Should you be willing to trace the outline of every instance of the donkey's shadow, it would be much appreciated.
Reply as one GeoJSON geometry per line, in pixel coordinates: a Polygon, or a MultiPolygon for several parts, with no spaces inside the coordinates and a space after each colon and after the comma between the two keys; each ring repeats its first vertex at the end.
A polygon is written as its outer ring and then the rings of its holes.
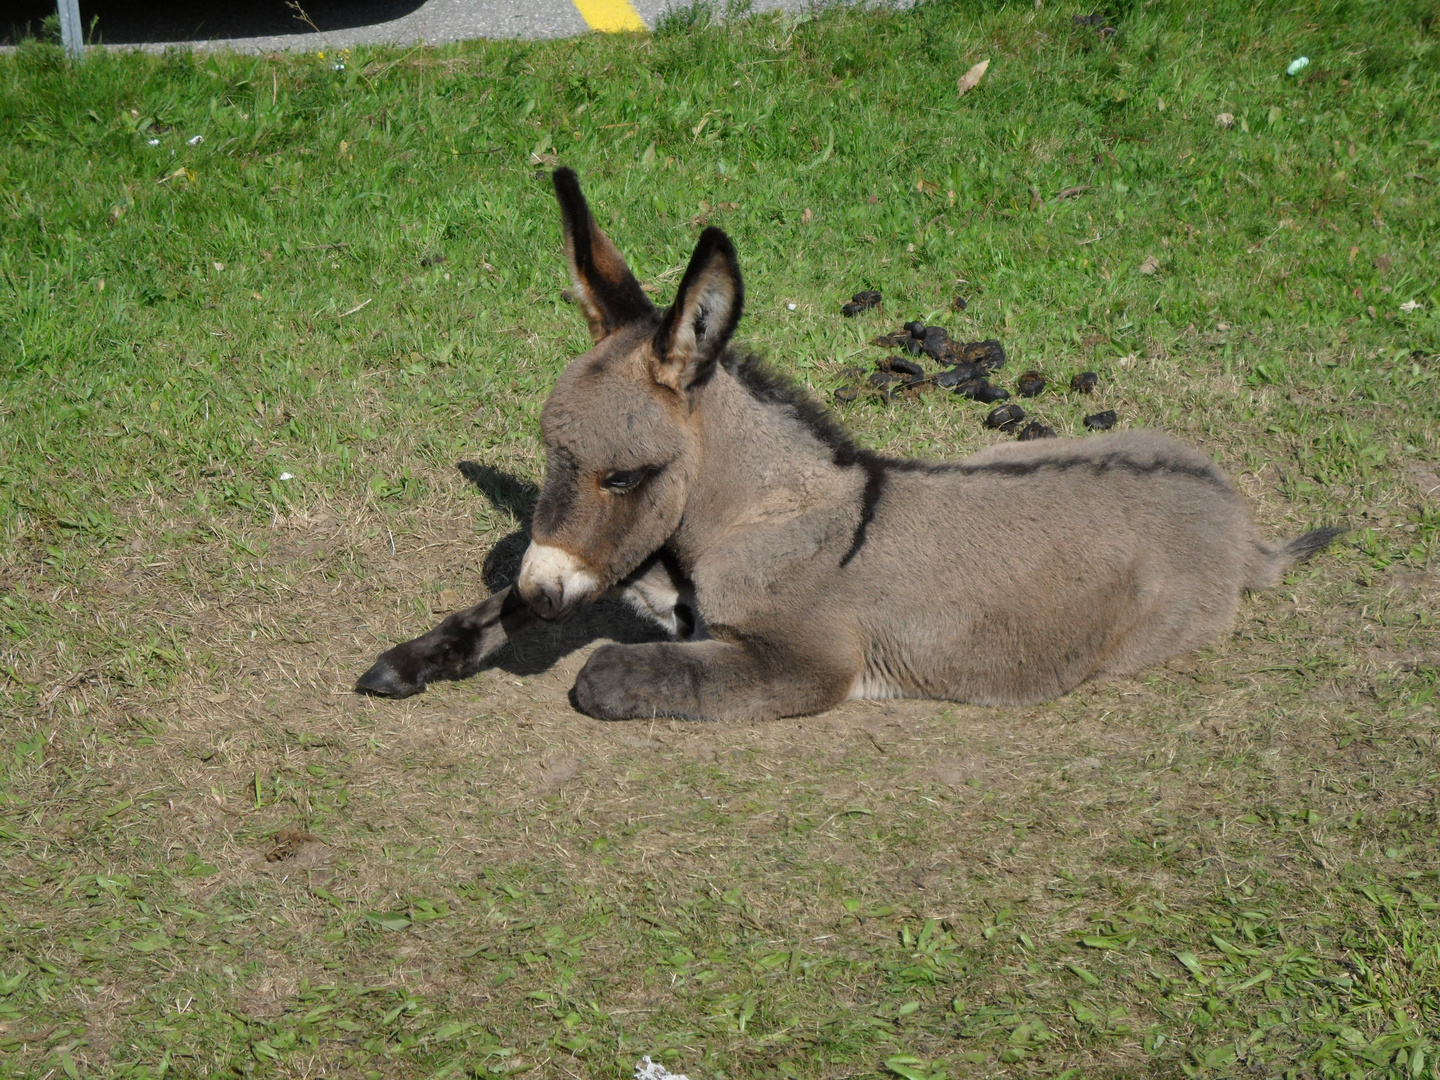
{"type": "MultiPolygon", "coordinates": [[[[664,634],[621,602],[603,598],[580,609],[573,617],[560,623],[540,624],[512,638],[487,664],[515,675],[534,675],[548,670],[564,657],[602,638],[625,644],[667,640],[664,634]]],[[[531,520],[540,491],[533,483],[496,468],[474,461],[459,461],[456,468],[497,508],[524,522],[531,520]]],[[[516,580],[523,555],[530,542],[529,527],[522,527],[500,539],[486,555],[482,571],[485,583],[493,594],[516,580]]]]}

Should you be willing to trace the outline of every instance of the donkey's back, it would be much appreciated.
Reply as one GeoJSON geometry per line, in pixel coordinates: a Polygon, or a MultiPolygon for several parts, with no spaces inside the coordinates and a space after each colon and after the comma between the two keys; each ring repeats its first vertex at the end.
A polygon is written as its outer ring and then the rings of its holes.
{"type": "Polygon", "coordinates": [[[1202,453],[1155,432],[1133,431],[1108,436],[998,445],[950,466],[890,461],[865,543],[848,568],[866,646],[865,668],[851,689],[852,696],[931,696],[983,703],[1025,703],[1051,698],[1093,675],[1125,675],[1211,640],[1231,623],[1243,590],[1266,584],[1293,558],[1261,543],[1246,505],[1218,467],[1202,453]]]}

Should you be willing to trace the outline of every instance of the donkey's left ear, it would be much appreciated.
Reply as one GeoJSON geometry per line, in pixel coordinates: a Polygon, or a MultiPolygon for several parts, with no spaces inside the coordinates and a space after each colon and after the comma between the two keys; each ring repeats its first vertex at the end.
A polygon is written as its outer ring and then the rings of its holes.
{"type": "Polygon", "coordinates": [[[718,228],[710,227],[702,233],[672,306],[666,313],[654,339],[656,358],[652,374],[657,382],[678,391],[684,391],[708,378],[737,325],[742,313],[744,290],[734,246],[726,234],[718,228]]]}

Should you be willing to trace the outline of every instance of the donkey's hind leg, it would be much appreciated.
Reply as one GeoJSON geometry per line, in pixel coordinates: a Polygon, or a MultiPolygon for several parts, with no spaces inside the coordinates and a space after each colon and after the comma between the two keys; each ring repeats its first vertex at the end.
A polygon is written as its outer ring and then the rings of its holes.
{"type": "Polygon", "coordinates": [[[537,620],[513,589],[507,586],[475,606],[452,614],[426,634],[385,651],[356,683],[356,691],[392,698],[404,698],[420,692],[432,681],[463,679],[476,672],[514,636],[532,626],[537,620]]]}
{"type": "Polygon", "coordinates": [[[844,700],[856,673],[843,665],[781,651],[708,639],[694,642],[603,646],[595,651],[579,674],[572,693],[572,701],[581,712],[599,719],[614,720],[663,716],[692,719],[757,721],[821,711],[844,700]]]}

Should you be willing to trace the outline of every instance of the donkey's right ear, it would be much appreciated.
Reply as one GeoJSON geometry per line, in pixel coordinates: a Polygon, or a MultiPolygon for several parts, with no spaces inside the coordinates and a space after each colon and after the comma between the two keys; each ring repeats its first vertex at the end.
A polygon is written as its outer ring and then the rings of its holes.
{"type": "Polygon", "coordinates": [[[573,296],[587,318],[594,341],[598,342],[628,323],[649,317],[654,309],[622,257],[608,237],[595,223],[573,170],[563,167],[555,171],[552,178],[561,212],[565,243],[571,274],[573,296]]]}

